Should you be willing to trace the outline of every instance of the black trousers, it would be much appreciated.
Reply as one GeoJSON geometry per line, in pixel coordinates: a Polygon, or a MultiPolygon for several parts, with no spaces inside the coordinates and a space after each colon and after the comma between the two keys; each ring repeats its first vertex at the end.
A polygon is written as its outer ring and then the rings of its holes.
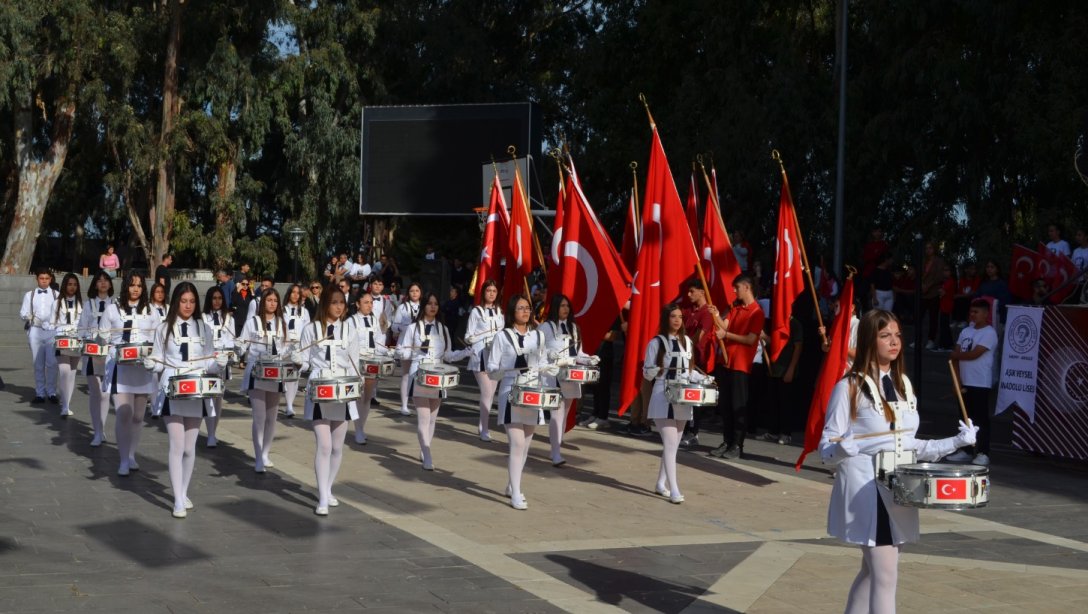
{"type": "Polygon", "coordinates": [[[964,399],[968,415],[974,425],[979,427],[976,443],[974,447],[976,453],[990,455],[990,448],[991,434],[989,405],[990,389],[978,387],[965,387],[964,399]]]}
{"type": "Polygon", "coordinates": [[[713,372],[719,388],[718,411],[722,421],[722,431],[724,442],[727,446],[737,446],[742,448],[747,431],[749,393],[748,389],[749,375],[741,371],[718,367],[713,372]]]}
{"type": "Polygon", "coordinates": [[[614,342],[603,341],[598,349],[600,377],[597,383],[586,389],[592,391],[593,399],[593,414],[597,419],[608,420],[611,406],[611,397],[614,363],[614,342]]]}
{"type": "Polygon", "coordinates": [[[786,383],[781,377],[771,377],[767,388],[768,396],[768,402],[762,406],[767,408],[769,415],[766,426],[769,433],[781,435],[791,435],[795,431],[804,429],[803,424],[799,429],[796,416],[798,412],[795,406],[793,391],[794,387],[792,382],[786,383]]]}

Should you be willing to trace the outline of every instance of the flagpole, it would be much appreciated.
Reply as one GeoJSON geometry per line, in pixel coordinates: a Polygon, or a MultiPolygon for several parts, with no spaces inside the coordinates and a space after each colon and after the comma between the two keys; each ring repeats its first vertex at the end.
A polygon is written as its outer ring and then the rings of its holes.
{"type": "Polygon", "coordinates": [[[641,225],[637,222],[641,222],[641,217],[639,205],[638,191],[637,162],[633,160],[629,165],[631,169],[633,180],[633,197],[635,210],[634,221],[636,222],[634,230],[636,237],[636,244],[641,245],[641,225]]]}
{"type": "MultiPolygon", "coordinates": [[[[706,301],[708,306],[714,307],[710,291],[701,264],[701,255],[697,245],[695,250],[697,255],[696,262],[697,268],[703,288],[706,301]]],[[[703,174],[708,186],[708,190],[711,194],[720,222],[720,207],[718,203],[717,197],[714,193],[708,179],[700,156],[697,163],[703,168],[703,174]]],[[[723,359],[727,359],[726,351],[723,338],[717,338],[718,342],[722,351],[723,359]]],[[[694,246],[694,237],[691,238],[694,246]]],[[[693,171],[695,163],[693,161],[693,171]]]]}
{"type": "MultiPolygon", "coordinates": [[[[798,231],[797,242],[801,253],[803,268],[806,274],[814,303],[814,310],[817,317],[819,328],[824,327],[815,285],[804,244],[803,238],[794,207],[794,217],[797,224],[798,231]]],[[[785,189],[789,190],[788,177],[784,167],[780,153],[777,149],[772,149],[771,158],[778,163],[780,167],[780,171],[782,175],[785,189]]],[[[822,342],[826,344],[827,340],[826,334],[822,332],[821,337],[822,342]]],[[[791,208],[793,206],[792,193],[790,199],[791,208]]],[[[824,271],[825,276],[828,271],[824,271]]]]}

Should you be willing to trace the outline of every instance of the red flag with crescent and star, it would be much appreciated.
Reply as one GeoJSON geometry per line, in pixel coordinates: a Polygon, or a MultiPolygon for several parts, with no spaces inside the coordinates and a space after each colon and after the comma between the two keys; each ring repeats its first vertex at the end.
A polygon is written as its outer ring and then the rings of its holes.
{"type": "Polygon", "coordinates": [[[491,279],[501,284],[501,259],[507,250],[507,240],[509,225],[504,197],[497,172],[491,186],[490,199],[478,269],[474,294],[477,304],[482,300],[483,293],[482,289],[485,282],[491,279]]]}
{"type": "Polygon", "coordinates": [[[657,332],[661,311],[664,305],[682,296],[684,283],[697,272],[698,255],[687,222],[684,209],[656,127],[653,125],[653,138],[647,176],[642,217],[642,239],[633,287],[625,350],[623,376],[621,384],[620,410],[621,416],[638,394],[642,377],[642,364],[646,345],[657,332]]]}
{"type": "Polygon", "coordinates": [[[800,243],[801,237],[787,177],[783,170],[778,223],[776,236],[777,250],[775,269],[774,288],[772,299],[770,340],[768,349],[771,360],[776,361],[789,340],[789,324],[794,301],[804,290],[804,281],[800,243]]]}
{"type": "Polygon", "coordinates": [[[1074,284],[1066,285],[1069,280],[1080,273],[1073,261],[1066,255],[1052,251],[1043,244],[1039,243],[1038,251],[1043,271],[1040,277],[1044,278],[1048,286],[1048,291],[1055,291],[1048,300],[1053,304],[1060,304],[1074,292],[1074,284]]]}
{"type": "Polygon", "coordinates": [[[535,267],[541,265],[534,249],[533,220],[525,195],[519,169],[515,163],[515,175],[512,196],[505,274],[505,280],[503,284],[503,305],[511,296],[527,293],[526,279],[530,276],[535,267]]]}
{"type": "Polygon", "coordinates": [[[1039,254],[1029,248],[1019,244],[1014,244],[1012,252],[1012,261],[1008,284],[1010,292],[1015,297],[1026,300],[1030,299],[1032,295],[1032,284],[1035,279],[1043,276],[1041,268],[1039,264],[1042,258],[1039,254]]]}
{"type": "Polygon", "coordinates": [[[724,311],[726,306],[732,305],[736,297],[732,284],[734,279],[742,273],[726,229],[719,207],[715,205],[713,195],[708,195],[702,235],[702,264],[709,289],[711,302],[724,311]]]}
{"type": "Polygon", "coordinates": [[[567,200],[566,195],[568,191],[565,186],[561,175],[558,184],[558,190],[552,238],[547,259],[547,295],[550,303],[550,297],[561,291],[561,269],[560,246],[562,241],[566,204],[567,200]]]}

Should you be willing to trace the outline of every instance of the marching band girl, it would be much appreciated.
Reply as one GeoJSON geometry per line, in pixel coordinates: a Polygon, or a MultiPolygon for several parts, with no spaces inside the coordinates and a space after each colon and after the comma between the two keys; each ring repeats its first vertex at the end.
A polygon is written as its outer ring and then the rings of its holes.
{"type": "MultiPolygon", "coordinates": [[[[306,307],[301,286],[293,283],[288,289],[285,297],[284,316],[287,323],[287,332],[289,341],[297,344],[300,340],[301,332],[310,323],[310,314],[306,307]]],[[[295,414],[294,407],[294,402],[298,392],[299,381],[284,382],[285,412],[285,418],[293,418],[295,414]]]]}
{"type": "MultiPolygon", "coordinates": [[[[418,318],[419,310],[419,303],[422,292],[420,284],[414,282],[408,287],[406,300],[397,307],[391,327],[394,339],[399,340],[403,335],[406,329],[418,318]]],[[[402,363],[402,374],[400,386],[401,398],[401,415],[411,415],[408,405],[411,394],[411,376],[402,363]]]]}
{"type": "Polygon", "coordinates": [[[487,356],[490,345],[495,335],[505,327],[505,322],[501,307],[498,303],[499,288],[495,280],[487,280],[482,287],[481,303],[471,310],[466,328],[465,341],[471,345],[472,353],[467,367],[474,373],[480,392],[478,430],[478,436],[483,441],[490,441],[489,428],[489,416],[498,383],[487,375],[487,356]]]}
{"type": "MultiPolygon", "coordinates": [[[[547,320],[540,328],[544,336],[549,358],[559,367],[577,364],[596,365],[599,361],[598,357],[585,354],[582,350],[582,342],[581,331],[574,319],[569,299],[561,294],[555,294],[551,301],[547,320]]],[[[552,464],[561,467],[565,462],[561,455],[562,436],[566,429],[567,414],[575,400],[582,397],[581,384],[572,382],[560,382],[562,401],[559,410],[550,412],[549,431],[552,464]]],[[[547,375],[544,379],[545,385],[556,386],[556,378],[547,375]]]]}
{"type": "MultiPolygon", "coordinates": [[[[83,307],[78,327],[85,342],[105,343],[104,337],[108,324],[107,306],[113,306],[113,280],[107,271],[100,271],[92,279],[89,295],[83,307]]],[[[104,393],[103,376],[106,371],[106,357],[86,356],[83,371],[87,378],[87,386],[89,398],[89,410],[93,433],[93,437],[90,446],[99,447],[105,439],[104,430],[108,415],[109,405],[109,396],[104,393]]]]}
{"type": "MultiPolygon", "coordinates": [[[[389,352],[385,345],[385,335],[380,322],[382,318],[374,312],[374,304],[372,294],[362,292],[356,302],[357,312],[351,319],[361,350],[361,357],[371,357],[388,356],[389,352]]],[[[358,404],[359,418],[354,420],[355,440],[357,444],[363,445],[367,443],[365,427],[371,406],[370,402],[376,392],[377,378],[363,378],[362,397],[358,404]]]]}
{"type": "Polygon", "coordinates": [[[164,285],[160,283],[156,283],[151,286],[150,292],[149,305],[153,314],[157,315],[160,319],[160,323],[165,321],[169,308],[167,304],[166,290],[164,285]]]}
{"type": "MultiPolygon", "coordinates": [[[[397,349],[397,355],[403,361],[410,361],[405,377],[413,378],[423,364],[456,361],[467,355],[467,351],[453,351],[450,332],[442,321],[438,297],[429,292],[424,298],[416,319],[402,334],[397,349]]],[[[433,399],[425,388],[413,384],[413,399],[417,413],[417,437],[420,445],[422,466],[427,471],[433,470],[431,447],[441,401],[447,395],[445,390],[437,391],[433,399]]]]}
{"type": "Polygon", "coordinates": [[[537,331],[531,321],[532,312],[531,303],[523,296],[514,296],[508,303],[505,314],[506,328],[494,338],[488,357],[487,370],[493,380],[500,381],[497,392],[499,423],[506,427],[509,445],[507,494],[511,497],[511,504],[514,509],[523,510],[528,508],[527,501],[521,491],[521,478],[536,425],[543,424],[549,412],[515,406],[509,403],[510,392],[518,375],[529,370],[542,369],[554,375],[556,371],[554,367],[548,368],[543,334],[537,331]]]}
{"type": "MultiPolygon", "coordinates": [[[[347,310],[346,298],[343,292],[333,285],[322,292],[315,320],[303,330],[300,341],[301,349],[293,352],[292,359],[305,371],[309,370],[311,379],[329,377],[358,376],[357,362],[359,355],[358,338],[343,318],[347,310]]],[[[316,443],[315,470],[318,489],[318,503],[314,513],[320,516],[328,516],[328,508],[339,506],[338,500],[331,495],[331,488],[340,467],[347,421],[359,418],[356,402],[315,402],[308,393],[305,402],[305,419],[312,420],[316,443]]]]}
{"type": "MultiPolygon", "coordinates": [[[[203,320],[211,330],[214,348],[216,352],[227,352],[235,349],[236,339],[234,334],[235,328],[232,316],[226,306],[225,294],[219,286],[211,286],[206,292],[202,314],[203,320]]],[[[222,412],[222,397],[216,397],[208,400],[213,407],[214,412],[208,412],[204,419],[208,433],[206,444],[208,448],[217,448],[217,440],[216,435],[219,418],[222,412]]],[[[223,371],[224,384],[230,377],[229,365],[223,371]]]]}
{"type": "Polygon", "coordinates": [[[148,291],[144,277],[137,273],[128,272],[122,283],[122,292],[118,302],[107,307],[107,328],[111,329],[111,353],[106,369],[106,380],[104,384],[111,394],[116,413],[115,433],[120,459],[118,475],[127,476],[131,470],[139,470],[135,455],[142,429],[144,413],[149,395],[156,394],[157,388],[153,376],[137,362],[123,363],[119,361],[119,344],[143,343],[153,343],[156,328],[160,323],[158,316],[152,313],[148,304],[148,291]]]}
{"type": "MultiPolygon", "coordinates": [[[[44,324],[45,328],[53,331],[56,336],[76,337],[78,324],[82,313],[82,297],[78,277],[71,272],[63,276],[52,319],[44,324]]],[[[57,378],[57,388],[60,404],[60,417],[65,418],[71,415],[70,402],[74,391],[76,374],[80,357],[63,355],[59,350],[55,350],[58,371],[57,378]]]]}
{"type": "Polygon", "coordinates": [[[258,378],[254,374],[258,361],[264,358],[289,357],[291,343],[288,338],[287,327],[278,292],[273,288],[267,288],[260,296],[257,313],[245,323],[243,331],[239,341],[246,350],[246,368],[241,388],[248,393],[252,410],[252,435],[256,472],[264,473],[266,469],[273,466],[270,457],[278,414],[278,406],[283,389],[282,382],[258,378]]]}
{"type": "Polygon", "coordinates": [[[673,380],[703,382],[706,377],[691,369],[693,346],[691,339],[685,334],[683,312],[678,304],[672,303],[664,307],[661,314],[658,335],[651,339],[647,346],[644,358],[643,379],[654,382],[648,406],[648,417],[653,420],[662,440],[663,450],[655,491],[677,505],[685,500],[678,486],[676,470],[676,458],[680,440],[686,422],[692,418],[692,405],[671,404],[666,397],[667,384],[673,380]]]}
{"type": "Polygon", "coordinates": [[[975,442],[978,427],[961,422],[957,436],[938,440],[915,440],[919,422],[916,398],[909,380],[904,373],[900,327],[896,315],[875,308],[860,318],[856,359],[847,375],[836,384],[829,403],[819,449],[823,463],[837,465],[828,514],[828,533],[848,543],[859,545],[862,551],[862,566],[849,592],[846,612],[894,612],[899,545],[919,540],[919,516],[917,508],[899,505],[885,484],[877,480],[875,464],[883,459],[880,452],[913,451],[917,461],[933,461],[975,442]]]}
{"type": "MultiPolygon", "coordinates": [[[[212,328],[202,324],[197,288],[191,283],[182,281],[175,287],[165,321],[158,326],[154,334],[154,345],[151,355],[144,359],[144,366],[151,372],[161,373],[159,379],[160,387],[167,387],[172,376],[189,374],[198,375],[219,373],[225,369],[227,362],[226,354],[213,359],[215,347],[212,328]]],[[[195,446],[202,418],[216,413],[215,406],[203,398],[185,399],[167,397],[161,408],[169,439],[168,468],[174,499],[172,514],[175,518],[185,518],[193,506],[187,495],[195,463],[195,446]]]]}

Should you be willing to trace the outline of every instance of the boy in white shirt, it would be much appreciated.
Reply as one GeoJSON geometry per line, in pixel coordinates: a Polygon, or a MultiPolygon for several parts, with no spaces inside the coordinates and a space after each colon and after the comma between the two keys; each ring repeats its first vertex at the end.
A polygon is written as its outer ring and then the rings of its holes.
{"type": "Polygon", "coordinates": [[[1071,257],[1071,251],[1069,243],[1061,238],[1062,230],[1061,226],[1054,224],[1048,225],[1048,237],[1050,240],[1046,245],[1047,249],[1053,253],[1063,255],[1067,257],[1071,257]]]}
{"type": "Polygon", "coordinates": [[[969,313],[969,325],[961,332],[955,349],[951,352],[950,359],[956,361],[968,416],[979,429],[973,455],[965,448],[946,458],[950,461],[972,461],[975,465],[989,465],[990,441],[989,397],[993,383],[994,353],[997,349],[998,339],[995,329],[988,323],[990,312],[989,302],[977,298],[971,303],[969,313]]]}

